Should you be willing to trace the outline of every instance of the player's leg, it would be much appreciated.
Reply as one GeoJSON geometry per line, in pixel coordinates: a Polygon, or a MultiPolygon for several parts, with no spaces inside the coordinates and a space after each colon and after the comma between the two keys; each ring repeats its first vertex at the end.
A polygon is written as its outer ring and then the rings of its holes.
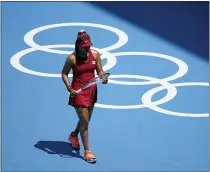
{"type": "Polygon", "coordinates": [[[94,163],[96,162],[96,158],[90,150],[89,146],[88,137],[88,128],[90,116],[89,111],[89,109],[92,115],[92,112],[93,108],[79,108],[78,113],[79,111],[78,115],[79,119],[79,129],[81,137],[85,152],[84,154],[84,158],[87,162],[94,163]]]}
{"type": "Polygon", "coordinates": [[[89,122],[91,119],[94,108],[94,106],[90,106],[88,107],[89,117],[89,122]]]}
{"type": "Polygon", "coordinates": [[[88,140],[88,130],[89,116],[88,109],[86,108],[77,108],[76,110],[79,120],[78,124],[77,124],[80,134],[84,147],[85,150],[88,150],[89,149],[88,140]]]}
{"type": "MultiPolygon", "coordinates": [[[[78,150],[80,149],[79,138],[78,137],[79,131],[80,119],[77,123],[75,130],[71,132],[68,139],[72,144],[73,149],[78,150]]],[[[80,114],[81,109],[79,108],[75,108],[75,110],[78,116],[79,112],[80,114]]]]}
{"type": "MultiPolygon", "coordinates": [[[[72,135],[73,136],[78,137],[79,131],[79,127],[80,121],[78,120],[75,130],[71,133],[72,135]]],[[[79,108],[75,108],[77,114],[81,112],[79,112],[80,109],[79,108]]]]}
{"type": "MultiPolygon", "coordinates": [[[[80,122],[78,120],[78,122],[75,129],[72,133],[73,136],[77,136],[78,138],[79,130],[79,126],[80,122]]],[[[90,106],[88,107],[89,117],[89,122],[91,118],[93,112],[94,106],[90,106]]],[[[79,113],[79,109],[77,108],[76,107],[76,112],[79,113]]]]}

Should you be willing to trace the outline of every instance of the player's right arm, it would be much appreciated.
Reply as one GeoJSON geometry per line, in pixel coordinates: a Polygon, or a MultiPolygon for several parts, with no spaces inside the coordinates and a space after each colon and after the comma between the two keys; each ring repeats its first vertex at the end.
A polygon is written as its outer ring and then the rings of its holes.
{"type": "Polygon", "coordinates": [[[77,93],[75,91],[71,86],[71,85],[69,81],[68,75],[71,69],[72,69],[72,65],[74,61],[74,55],[72,54],[70,54],[67,58],[63,67],[62,72],[62,79],[67,89],[71,94],[71,96],[73,96],[77,93]]]}

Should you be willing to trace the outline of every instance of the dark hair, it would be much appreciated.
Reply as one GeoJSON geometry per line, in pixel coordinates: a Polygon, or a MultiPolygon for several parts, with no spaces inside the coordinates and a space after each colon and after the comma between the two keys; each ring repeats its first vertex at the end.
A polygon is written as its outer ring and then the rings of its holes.
{"type": "Polygon", "coordinates": [[[77,37],[75,44],[75,51],[77,54],[78,51],[78,47],[80,43],[81,45],[84,41],[89,40],[90,40],[90,36],[88,35],[86,31],[82,30],[78,32],[77,37]]]}
{"type": "Polygon", "coordinates": [[[78,53],[78,48],[79,50],[78,45],[78,41],[76,39],[75,46],[75,51],[77,55],[78,53]]]}

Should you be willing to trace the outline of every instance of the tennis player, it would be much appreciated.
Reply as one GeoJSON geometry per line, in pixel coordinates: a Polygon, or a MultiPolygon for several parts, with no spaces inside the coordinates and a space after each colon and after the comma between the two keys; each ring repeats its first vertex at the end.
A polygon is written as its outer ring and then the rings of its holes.
{"type": "MultiPolygon", "coordinates": [[[[70,92],[69,102],[68,104],[74,107],[78,116],[79,120],[76,127],[74,131],[70,133],[68,140],[71,142],[74,149],[79,150],[80,146],[78,138],[78,134],[80,133],[81,139],[85,150],[84,154],[84,158],[87,162],[92,163],[96,163],[96,158],[91,151],[89,146],[88,137],[88,127],[94,107],[97,100],[97,88],[96,84],[89,87],[78,94],[77,95],[75,91],[86,85],[91,79],[95,78],[95,69],[99,76],[105,73],[102,68],[100,54],[96,51],[90,48],[92,44],[89,34],[83,30],[78,32],[77,39],[75,43],[75,51],[67,57],[67,58],[62,71],[62,78],[68,91],[70,92]],[[71,85],[68,78],[68,74],[72,68],[73,74],[73,78],[71,85]]],[[[106,84],[109,80],[105,80],[101,83],[106,84]]]]}

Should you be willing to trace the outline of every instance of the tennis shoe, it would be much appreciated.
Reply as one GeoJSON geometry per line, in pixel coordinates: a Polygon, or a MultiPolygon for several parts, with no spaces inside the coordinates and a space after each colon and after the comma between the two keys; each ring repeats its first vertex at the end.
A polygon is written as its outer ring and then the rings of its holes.
{"type": "Polygon", "coordinates": [[[86,150],[84,154],[84,159],[89,163],[96,163],[96,158],[90,150],[86,150]]]}
{"type": "Polygon", "coordinates": [[[68,140],[72,143],[72,145],[73,149],[77,150],[81,150],[80,149],[79,139],[78,136],[73,136],[73,131],[69,136],[68,140]]]}

